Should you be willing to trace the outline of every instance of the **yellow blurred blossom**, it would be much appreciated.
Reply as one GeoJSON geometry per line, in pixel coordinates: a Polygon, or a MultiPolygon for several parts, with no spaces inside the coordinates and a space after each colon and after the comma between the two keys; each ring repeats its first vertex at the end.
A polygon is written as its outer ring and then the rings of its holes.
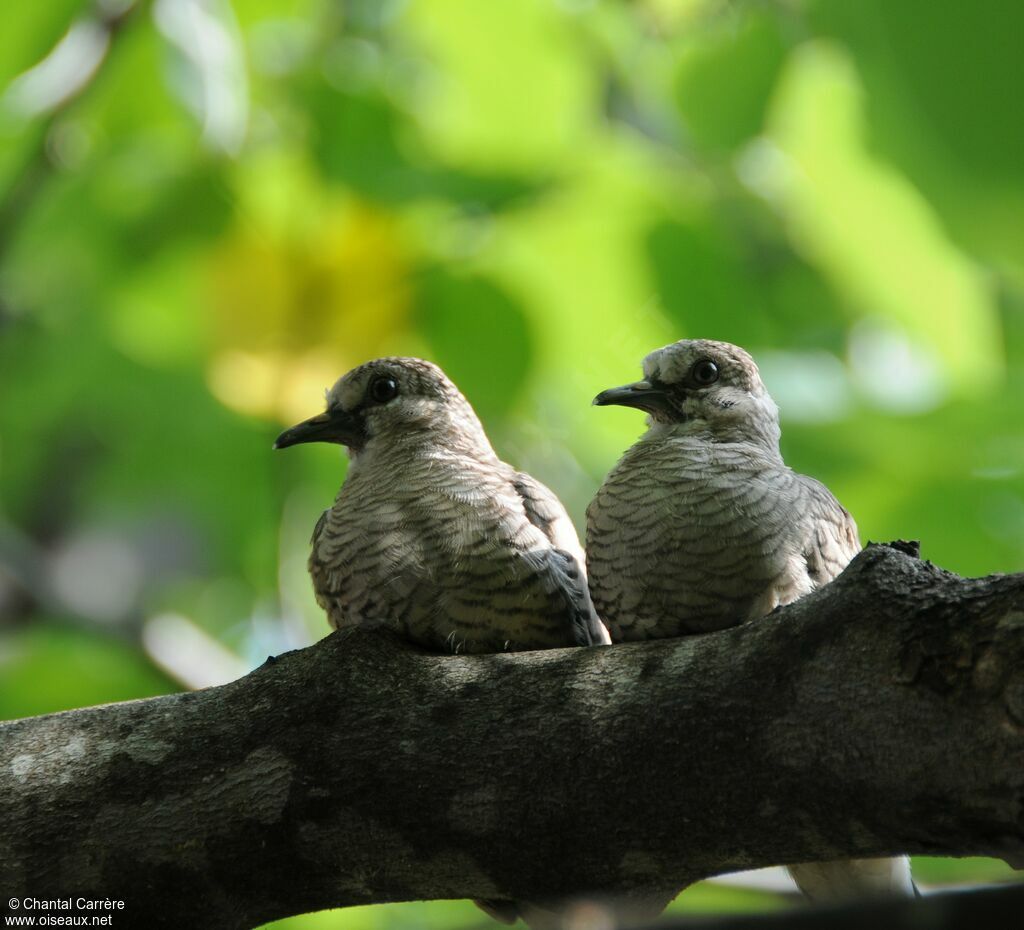
{"type": "Polygon", "coordinates": [[[242,412],[289,421],[312,412],[309,405],[338,375],[362,361],[382,353],[406,325],[410,302],[409,259],[398,222],[389,214],[355,199],[323,208],[321,219],[299,233],[269,233],[250,227],[237,228],[214,253],[210,267],[214,344],[206,376],[212,392],[226,405],[242,412]]]}

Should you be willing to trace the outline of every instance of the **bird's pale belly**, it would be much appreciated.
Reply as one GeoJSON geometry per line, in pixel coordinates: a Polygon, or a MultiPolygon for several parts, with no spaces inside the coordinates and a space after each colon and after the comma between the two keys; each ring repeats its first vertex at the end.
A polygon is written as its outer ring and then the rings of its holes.
{"type": "Polygon", "coordinates": [[[484,571],[440,572],[448,583],[442,584],[433,575],[418,571],[414,564],[390,565],[387,572],[376,571],[373,565],[361,566],[358,558],[335,561],[328,576],[314,571],[316,597],[332,627],[385,627],[429,651],[468,654],[548,648],[573,645],[564,620],[564,606],[554,592],[546,592],[533,577],[497,577],[484,571]]]}
{"type": "Polygon", "coordinates": [[[782,511],[770,497],[725,492],[712,484],[696,481],[686,486],[673,488],[671,495],[651,495],[624,509],[610,496],[602,513],[594,514],[588,544],[594,604],[616,640],[636,640],[666,637],[719,630],[759,617],[809,589],[799,579],[806,573],[794,552],[782,511]]]}

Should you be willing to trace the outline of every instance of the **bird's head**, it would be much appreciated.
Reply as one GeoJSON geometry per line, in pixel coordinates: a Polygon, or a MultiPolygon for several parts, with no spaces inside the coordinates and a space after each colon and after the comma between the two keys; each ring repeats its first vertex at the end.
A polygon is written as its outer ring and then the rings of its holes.
{"type": "Polygon", "coordinates": [[[471,406],[439,367],[430,362],[416,358],[386,357],[367,362],[344,375],[327,392],[326,411],[285,430],[275,441],[274,448],[279,449],[305,442],[328,442],[347,446],[350,453],[360,453],[370,442],[379,441],[384,444],[415,439],[457,444],[473,441],[486,443],[482,428],[471,406]]]}
{"type": "Polygon", "coordinates": [[[763,384],[756,364],[746,351],[732,344],[709,340],[682,340],[651,352],[643,361],[644,380],[604,391],[594,398],[594,404],[631,406],[646,411],[652,428],[672,428],[676,432],[704,434],[721,441],[752,440],[777,446],[779,436],[778,409],[763,384]]]}

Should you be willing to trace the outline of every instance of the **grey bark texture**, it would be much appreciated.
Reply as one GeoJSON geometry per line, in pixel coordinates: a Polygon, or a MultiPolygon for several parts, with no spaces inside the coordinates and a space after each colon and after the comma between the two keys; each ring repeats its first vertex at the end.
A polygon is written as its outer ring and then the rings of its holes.
{"type": "Polygon", "coordinates": [[[420,653],[379,632],[336,633],[310,648],[289,653],[224,687],[15,721],[0,726],[0,884],[6,895],[109,897],[127,901],[122,926],[248,928],[278,917],[330,907],[416,899],[471,898],[542,901],[574,897],[645,899],[725,871],[789,862],[910,853],[995,856],[1024,863],[1024,574],[965,580],[919,560],[907,544],[868,547],[834,583],[750,625],[700,636],[606,647],[464,657],[420,653]]]}

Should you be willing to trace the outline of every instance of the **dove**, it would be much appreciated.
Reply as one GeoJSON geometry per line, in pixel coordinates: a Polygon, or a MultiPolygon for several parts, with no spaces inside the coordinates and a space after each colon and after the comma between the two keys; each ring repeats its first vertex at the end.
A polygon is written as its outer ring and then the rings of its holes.
{"type": "MultiPolygon", "coordinates": [[[[861,548],[854,519],[821,482],[787,468],[780,453],[779,410],[764,386],[755,362],[744,349],[724,342],[696,339],[676,342],[650,353],[643,361],[643,380],[598,393],[593,404],[631,406],[647,413],[647,431],[622,457],[605,479],[588,508],[586,539],[587,567],[593,603],[616,643],[710,632],[757,619],[833,580],[861,548]]],[[[860,894],[916,894],[907,857],[790,865],[790,872],[800,889],[811,899],[834,899],[860,894]]]]}
{"type": "Polygon", "coordinates": [[[326,411],[284,431],[274,445],[279,449],[311,441],[345,445],[350,458],[349,470],[332,507],[322,514],[313,533],[309,566],[316,598],[332,627],[383,626],[424,649],[452,653],[482,653],[607,644],[609,635],[594,612],[586,584],[584,555],[572,523],[557,497],[539,481],[498,459],[472,407],[437,365],[416,358],[385,357],[368,362],[343,375],[327,393],[326,411]]]}

